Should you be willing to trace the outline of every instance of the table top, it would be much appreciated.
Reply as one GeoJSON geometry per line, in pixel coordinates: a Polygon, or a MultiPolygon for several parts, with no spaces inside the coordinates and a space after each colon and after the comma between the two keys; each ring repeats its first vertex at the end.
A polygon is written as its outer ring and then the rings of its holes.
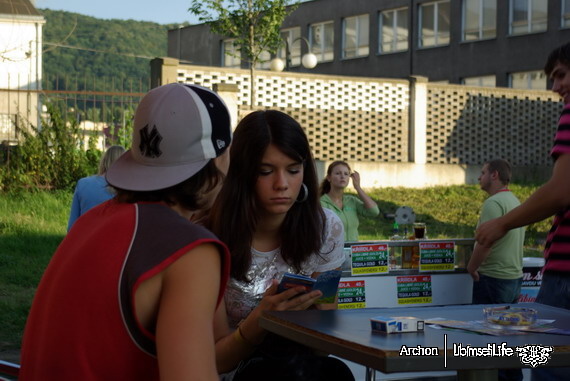
{"type": "MultiPolygon", "coordinates": [[[[474,357],[461,355],[457,348],[474,347],[488,348],[488,344],[502,345],[511,348],[532,345],[553,346],[551,357],[546,366],[566,366],[570,361],[570,336],[564,335],[527,332],[521,335],[511,335],[491,336],[460,330],[437,329],[427,325],[424,332],[414,332],[391,334],[372,332],[369,318],[377,316],[409,316],[428,320],[437,318],[466,321],[483,320],[483,305],[451,305],[408,308],[378,308],[328,311],[311,310],[303,311],[271,311],[264,314],[260,321],[261,326],[269,331],[311,347],[387,373],[409,371],[517,368],[530,367],[521,363],[516,352],[511,356],[474,357]],[[424,350],[424,355],[400,355],[402,347],[409,348],[438,348],[437,356],[431,356],[435,351],[424,350]]],[[[512,306],[534,308],[538,310],[538,319],[554,319],[552,326],[557,328],[570,329],[570,310],[562,309],[536,303],[520,303],[512,306]]]]}

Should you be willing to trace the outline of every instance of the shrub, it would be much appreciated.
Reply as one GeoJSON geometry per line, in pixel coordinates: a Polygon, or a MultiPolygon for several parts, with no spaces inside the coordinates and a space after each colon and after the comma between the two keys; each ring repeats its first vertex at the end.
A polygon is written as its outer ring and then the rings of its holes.
{"type": "Polygon", "coordinates": [[[82,148],[83,137],[77,121],[72,118],[63,118],[60,109],[55,104],[48,104],[48,117],[44,119],[41,128],[30,125],[18,130],[21,137],[21,144],[13,148],[10,153],[10,159],[0,170],[0,189],[5,191],[26,189],[30,190],[47,189],[71,189],[79,178],[96,173],[101,152],[95,148],[95,136],[90,136],[87,151],[82,148]]]}

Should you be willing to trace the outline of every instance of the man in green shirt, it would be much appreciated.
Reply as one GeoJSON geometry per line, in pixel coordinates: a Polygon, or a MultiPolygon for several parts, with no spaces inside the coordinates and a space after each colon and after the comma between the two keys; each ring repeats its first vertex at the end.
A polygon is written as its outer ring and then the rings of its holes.
{"type": "MultiPolygon", "coordinates": [[[[473,290],[473,304],[516,303],[519,297],[522,281],[522,260],[523,256],[524,228],[518,228],[512,230],[490,248],[476,244],[467,268],[474,281],[473,290]]],[[[511,166],[506,160],[496,159],[484,164],[479,179],[481,189],[487,192],[490,196],[484,203],[482,207],[478,225],[494,218],[500,217],[521,204],[515,195],[507,188],[511,177],[511,166]]]]}
{"type": "MultiPolygon", "coordinates": [[[[522,283],[522,266],[524,235],[524,228],[518,228],[509,231],[505,236],[496,242],[489,248],[476,243],[467,268],[473,279],[473,304],[485,304],[516,303],[519,297],[522,283]]],[[[490,194],[483,204],[478,225],[495,218],[502,216],[519,205],[519,200],[508,188],[511,176],[511,166],[507,161],[500,159],[495,159],[484,164],[479,178],[480,188],[490,194]]],[[[506,380],[518,381],[523,379],[522,371],[518,369],[499,369],[499,379],[506,380]]]]}

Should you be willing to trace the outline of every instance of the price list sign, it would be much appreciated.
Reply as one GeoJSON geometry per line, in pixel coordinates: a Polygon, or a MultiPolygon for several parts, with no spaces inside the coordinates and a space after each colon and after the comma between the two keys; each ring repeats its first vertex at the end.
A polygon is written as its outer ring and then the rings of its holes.
{"type": "Polygon", "coordinates": [[[373,245],[354,245],[351,247],[352,263],[352,275],[374,274],[381,273],[388,273],[388,244],[375,244],[373,245]]]}
{"type": "Polygon", "coordinates": [[[360,280],[358,281],[343,281],[339,282],[338,293],[338,309],[351,309],[364,308],[366,307],[365,288],[365,280],[360,280]]]}
{"type": "Polygon", "coordinates": [[[411,276],[397,276],[397,292],[398,304],[432,303],[432,284],[430,275],[415,275],[411,276]]]}
{"type": "Polygon", "coordinates": [[[455,259],[455,246],[454,242],[419,242],[420,256],[419,271],[454,271],[455,259]]]}

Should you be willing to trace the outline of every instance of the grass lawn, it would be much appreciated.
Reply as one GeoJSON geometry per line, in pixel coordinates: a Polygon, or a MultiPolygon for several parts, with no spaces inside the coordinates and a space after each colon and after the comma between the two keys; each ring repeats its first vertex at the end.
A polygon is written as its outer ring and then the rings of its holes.
{"type": "Polygon", "coordinates": [[[64,237],[66,231],[72,194],[68,192],[39,192],[37,193],[7,194],[0,193],[0,360],[3,352],[19,348],[22,333],[25,321],[36,287],[47,264],[56,248],[64,237]]]}
{"type": "MultiPolygon", "coordinates": [[[[26,317],[38,282],[54,251],[66,233],[67,221],[72,194],[68,192],[39,192],[35,193],[9,194],[0,193],[0,359],[5,359],[4,354],[18,349],[26,317]]],[[[383,213],[394,213],[399,206],[409,206],[415,211],[416,220],[427,223],[427,233],[430,238],[472,238],[480,207],[487,194],[474,185],[462,186],[435,187],[422,189],[392,188],[373,189],[369,193],[379,204],[383,213]]],[[[381,216],[374,218],[362,219],[360,227],[361,240],[387,239],[392,233],[393,221],[381,216]]],[[[527,230],[526,246],[529,253],[540,255],[540,247],[550,227],[550,221],[546,220],[530,226],[527,230]]],[[[532,185],[512,185],[511,189],[523,202],[537,187],[532,185]]]]}

